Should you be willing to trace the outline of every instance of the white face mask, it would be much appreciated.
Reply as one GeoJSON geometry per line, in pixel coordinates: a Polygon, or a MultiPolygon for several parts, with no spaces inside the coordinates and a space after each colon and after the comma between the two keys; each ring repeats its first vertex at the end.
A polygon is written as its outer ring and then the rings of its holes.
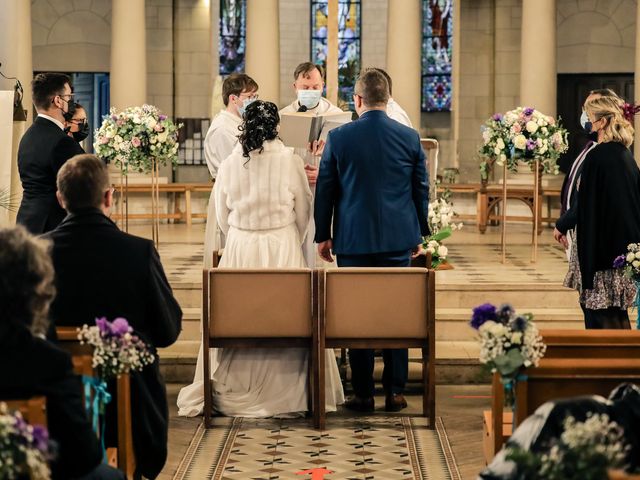
{"type": "Polygon", "coordinates": [[[305,106],[307,109],[311,109],[315,107],[319,104],[322,94],[322,90],[297,90],[297,97],[298,101],[301,106],[305,106]]]}
{"type": "Polygon", "coordinates": [[[243,100],[243,104],[240,106],[238,106],[238,112],[240,117],[243,117],[247,107],[257,99],[255,98],[248,98],[243,100]]]}

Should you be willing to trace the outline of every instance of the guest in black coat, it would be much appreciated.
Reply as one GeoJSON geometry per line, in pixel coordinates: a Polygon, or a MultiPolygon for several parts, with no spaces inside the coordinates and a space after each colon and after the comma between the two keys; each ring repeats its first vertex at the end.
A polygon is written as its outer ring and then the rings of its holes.
{"type": "MultiPolygon", "coordinates": [[[[84,324],[93,324],[96,318],[106,317],[110,320],[119,317],[126,318],[137,334],[152,347],[167,347],[176,341],[180,332],[182,313],[169,285],[156,250],[151,241],[121,232],[107,216],[112,203],[113,190],[110,186],[107,168],[96,156],[84,154],[69,160],[58,173],[58,198],[69,214],[59,226],[47,236],[53,240],[52,257],[56,274],[57,296],[51,307],[51,317],[56,326],[80,326],[84,324]]],[[[132,374],[131,381],[133,418],[132,422],[134,448],[138,473],[148,478],[155,478],[163,467],[167,454],[168,409],[164,382],[160,374],[157,353],[155,362],[141,372],[132,374]]],[[[115,437],[116,417],[108,410],[107,435],[115,437]]]]}
{"type": "Polygon", "coordinates": [[[43,73],[36,76],[32,83],[33,100],[38,114],[32,125],[25,133],[20,142],[18,152],[18,168],[24,193],[17,216],[17,223],[22,224],[33,234],[41,234],[55,228],[67,214],[56,199],[56,175],[63,164],[70,158],[77,154],[84,153],[78,142],[66,134],[64,121],[72,119],[75,107],[70,79],[67,75],[56,73],[43,73]]]}
{"type": "Polygon", "coordinates": [[[54,273],[48,251],[48,242],[29,235],[23,227],[0,230],[0,326],[0,384],[0,399],[12,399],[46,396],[48,429],[51,439],[57,443],[58,455],[51,465],[53,479],[123,479],[121,472],[102,464],[102,452],[96,435],[93,431],[83,403],[83,390],[80,377],[74,374],[70,355],[39,336],[47,330],[49,305],[55,293],[53,283],[54,273]]]}
{"type": "Polygon", "coordinates": [[[576,203],[556,223],[555,239],[566,245],[566,232],[575,228],[575,236],[570,257],[570,267],[564,285],[580,291],[580,303],[584,312],[586,328],[630,329],[627,309],[633,304],[636,291],[633,281],[625,276],[622,271],[613,269],[614,259],[620,255],[626,255],[628,244],[640,242],[640,171],[629,148],[634,139],[634,129],[624,117],[619,101],[611,97],[601,97],[586,101],[585,110],[592,125],[592,131],[598,135],[598,144],[587,154],[583,164],[579,182],[576,203]]]}

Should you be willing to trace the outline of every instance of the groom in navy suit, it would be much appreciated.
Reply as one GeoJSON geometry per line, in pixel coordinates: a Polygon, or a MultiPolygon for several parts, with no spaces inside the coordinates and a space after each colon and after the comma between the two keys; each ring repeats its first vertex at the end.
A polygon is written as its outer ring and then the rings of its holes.
{"type": "MultiPolygon", "coordinates": [[[[339,267],[409,267],[412,256],[419,254],[423,236],[428,235],[428,181],[424,155],[417,132],[389,118],[385,112],[390,90],[388,82],[380,72],[370,69],[363,72],[356,83],[354,99],[358,120],[330,132],[323,153],[317,181],[314,214],[319,255],[326,261],[333,262],[332,253],[336,255],[339,267]]],[[[355,397],[346,402],[346,408],[362,411],[372,411],[374,407],[374,352],[370,349],[350,349],[350,360],[355,397]]],[[[387,411],[398,411],[407,406],[403,393],[408,374],[408,351],[404,349],[384,350],[383,386],[386,396],[385,407],[387,411]]]]}

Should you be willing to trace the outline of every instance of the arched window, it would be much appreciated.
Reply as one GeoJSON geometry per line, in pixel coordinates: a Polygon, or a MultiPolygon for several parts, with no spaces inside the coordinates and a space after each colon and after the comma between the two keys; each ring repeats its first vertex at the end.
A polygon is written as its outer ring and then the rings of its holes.
{"type": "Polygon", "coordinates": [[[432,112],[437,111],[451,111],[452,87],[451,78],[452,66],[453,14],[453,0],[423,0],[423,33],[422,56],[422,111],[432,112]]]}
{"type": "Polygon", "coordinates": [[[238,72],[244,72],[245,66],[246,22],[246,0],[220,0],[219,37],[219,73],[224,76],[238,72]]]}
{"type": "MultiPolygon", "coordinates": [[[[356,79],[361,67],[361,0],[339,0],[338,26],[339,30],[338,36],[339,46],[338,64],[339,100],[351,106],[353,90],[356,79]]],[[[326,67],[327,48],[328,0],[311,0],[311,61],[326,67]]]]}

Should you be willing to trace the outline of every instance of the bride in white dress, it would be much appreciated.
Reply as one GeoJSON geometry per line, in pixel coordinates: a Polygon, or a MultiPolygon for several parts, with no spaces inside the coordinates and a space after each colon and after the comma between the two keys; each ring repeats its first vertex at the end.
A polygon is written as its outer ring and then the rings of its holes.
{"type": "MultiPolygon", "coordinates": [[[[231,155],[222,164],[218,172],[215,194],[215,208],[219,225],[226,238],[226,245],[219,267],[234,268],[280,268],[305,267],[301,244],[306,232],[310,216],[311,195],[301,158],[277,138],[279,119],[277,106],[271,102],[255,101],[247,107],[239,143],[231,155]]],[[[229,416],[259,417],[303,415],[307,408],[308,351],[302,349],[212,349],[212,369],[213,403],[216,412],[229,416]]],[[[345,401],[334,352],[327,349],[325,359],[327,368],[326,405],[328,411],[334,411],[337,405],[345,401]]],[[[193,416],[203,412],[203,388],[193,389],[193,385],[183,388],[178,399],[179,415],[193,416]]]]}

